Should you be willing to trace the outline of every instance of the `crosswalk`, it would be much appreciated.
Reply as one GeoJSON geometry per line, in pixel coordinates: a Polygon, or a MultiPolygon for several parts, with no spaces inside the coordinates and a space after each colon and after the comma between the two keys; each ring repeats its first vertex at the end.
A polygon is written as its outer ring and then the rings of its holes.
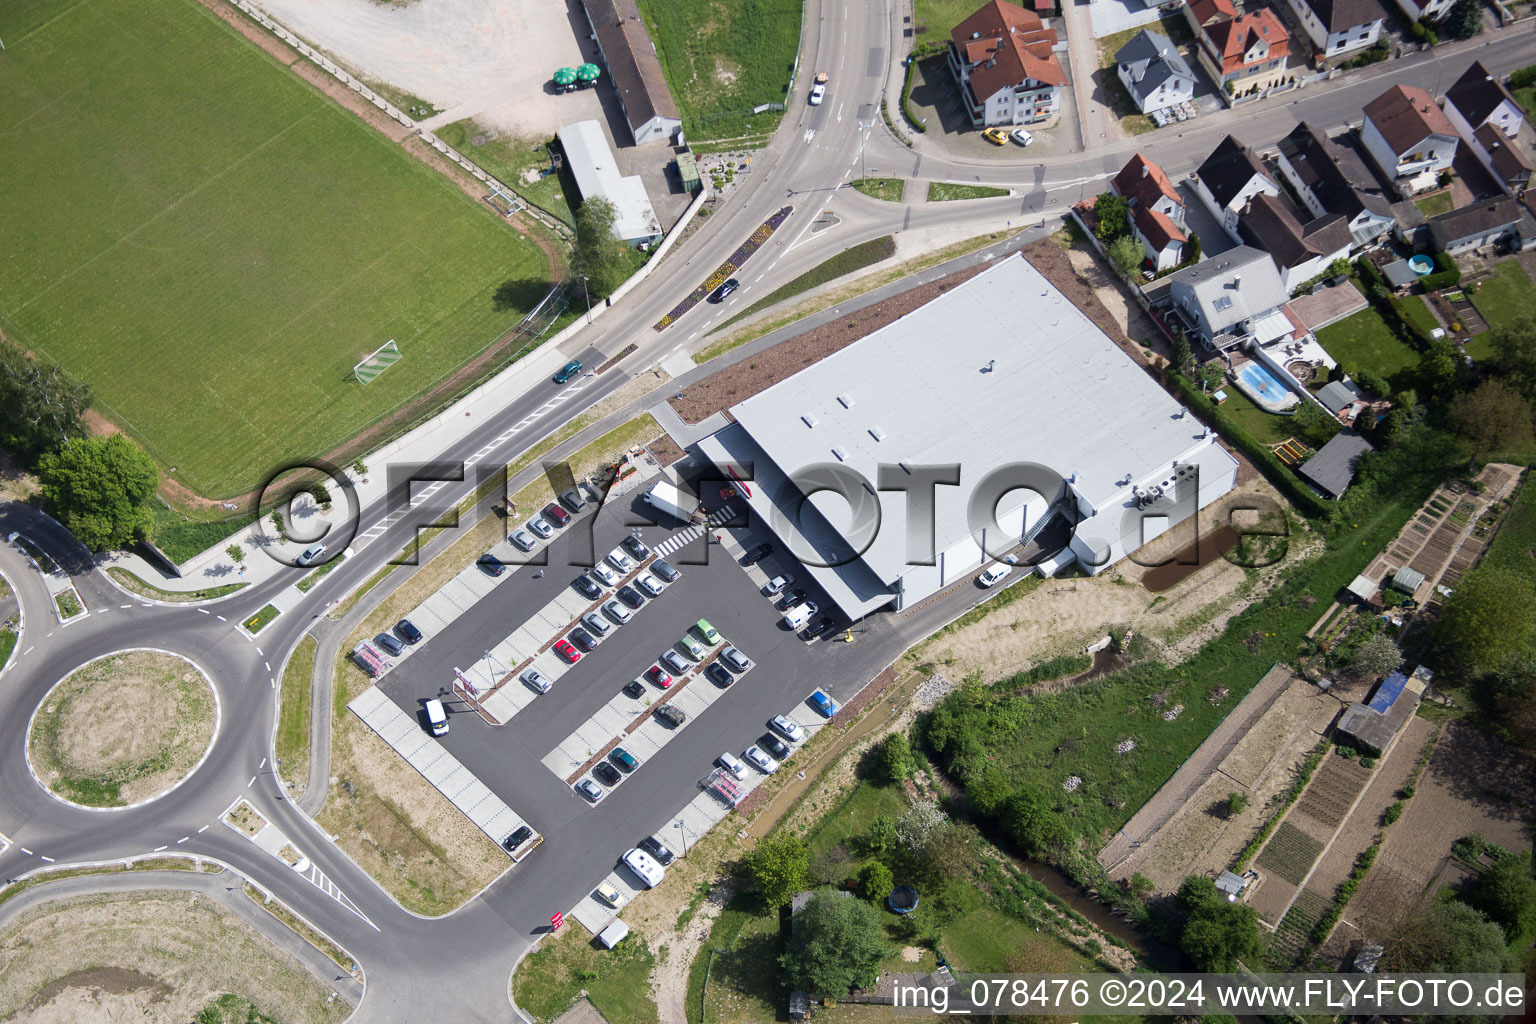
{"type": "Polygon", "coordinates": [[[665,540],[657,543],[653,549],[659,557],[663,557],[693,542],[709,530],[734,518],[736,512],[729,504],[712,514],[702,523],[691,526],[670,536],[665,540]]]}

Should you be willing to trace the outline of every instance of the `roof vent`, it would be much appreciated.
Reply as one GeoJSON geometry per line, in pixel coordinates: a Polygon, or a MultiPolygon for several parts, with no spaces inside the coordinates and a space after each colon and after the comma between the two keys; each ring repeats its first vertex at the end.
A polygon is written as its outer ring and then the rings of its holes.
{"type": "Polygon", "coordinates": [[[831,450],[832,453],[839,461],[846,462],[848,455],[846,449],[841,446],[834,446],[831,450]]]}
{"type": "Polygon", "coordinates": [[[837,394],[837,401],[845,408],[852,408],[854,401],[850,394],[846,393],[837,394]]]}
{"type": "Polygon", "coordinates": [[[980,31],[975,31],[972,35],[972,40],[978,40],[980,37],[980,31]]]}
{"type": "Polygon", "coordinates": [[[898,464],[903,471],[909,475],[912,473],[911,467],[909,463],[905,461],[899,461],[898,464]]]}
{"type": "Polygon", "coordinates": [[[886,433],[880,426],[876,425],[869,428],[869,434],[877,441],[883,441],[886,437],[886,433]]]}
{"type": "Polygon", "coordinates": [[[818,419],[813,414],[807,413],[801,416],[801,418],[808,428],[815,428],[819,423],[818,419]]]}

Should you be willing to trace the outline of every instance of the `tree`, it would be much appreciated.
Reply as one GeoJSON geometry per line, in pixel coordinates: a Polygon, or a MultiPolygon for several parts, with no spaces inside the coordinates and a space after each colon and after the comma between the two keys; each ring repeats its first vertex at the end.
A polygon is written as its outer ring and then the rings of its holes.
{"type": "Polygon", "coordinates": [[[1244,904],[1229,903],[1208,877],[1189,876],[1178,890],[1178,904],[1186,918],[1180,941],[1181,948],[1200,971],[1225,973],[1234,969],[1239,961],[1253,960],[1263,951],[1263,943],[1258,930],[1256,910],[1244,904]]]}
{"type": "Polygon", "coordinates": [[[1039,856],[1070,843],[1072,833],[1060,815],[1039,790],[1028,786],[1020,788],[1008,802],[1003,812],[1003,824],[1008,833],[1028,856],[1039,856]]]}
{"type": "Polygon", "coordinates": [[[1292,429],[1299,438],[1313,448],[1320,448],[1341,429],[1338,419],[1326,413],[1311,401],[1304,400],[1298,407],[1291,419],[1292,429]]]}
{"type": "Polygon", "coordinates": [[[238,565],[244,561],[245,556],[244,551],[242,546],[238,544],[231,544],[226,548],[226,552],[233,562],[238,565]]]}
{"type": "Polygon", "coordinates": [[[1504,857],[1477,880],[1468,895],[1467,902],[1502,928],[1511,947],[1522,945],[1521,940],[1536,931],[1536,880],[1532,874],[1532,853],[1528,850],[1517,855],[1504,857]]]}
{"type": "Polygon", "coordinates": [[[895,819],[890,814],[882,813],[873,820],[863,838],[864,848],[872,853],[883,853],[895,849],[898,839],[895,819]]]}
{"type": "Polygon", "coordinates": [[[58,367],[38,361],[16,346],[0,340],[0,443],[15,450],[30,460],[59,447],[71,438],[83,436],[82,416],[90,406],[91,394],[88,385],[71,382],[58,367]]]}
{"type": "Polygon", "coordinates": [[[1231,818],[1242,812],[1250,802],[1247,794],[1236,791],[1229,793],[1224,803],[1226,817],[1231,818]]]}
{"type": "Polygon", "coordinates": [[[1459,398],[1449,411],[1448,420],[1450,427],[1463,439],[1471,459],[1479,460],[1492,453],[1520,448],[1530,441],[1532,433],[1532,415],[1530,405],[1514,387],[1503,381],[1492,378],[1459,398]]]}
{"type": "Polygon", "coordinates": [[[1220,360],[1212,359],[1200,365],[1198,371],[1199,380],[1204,390],[1211,392],[1220,389],[1226,378],[1226,368],[1220,360]]]}
{"type": "Polygon", "coordinates": [[[1202,247],[1199,235],[1192,231],[1188,235],[1188,241],[1183,251],[1183,262],[1190,264],[1199,262],[1202,252],[1202,247]]]}
{"type": "Polygon", "coordinates": [[[1450,342],[1445,339],[1440,339],[1431,342],[1420,360],[1418,371],[1418,391],[1427,396],[1447,395],[1453,390],[1461,363],[1450,342]]]}
{"type": "Polygon", "coordinates": [[[1357,674],[1363,677],[1383,676],[1395,669],[1401,663],[1402,655],[1396,643],[1384,633],[1377,632],[1357,647],[1350,658],[1349,665],[1357,674]]]}
{"type": "Polygon", "coordinates": [[[773,834],[761,839],[746,860],[747,873],[760,894],[766,906],[772,909],[786,904],[806,886],[809,866],[809,852],[805,843],[797,837],[783,834],[773,834]]]}
{"type": "Polygon", "coordinates": [[[1496,672],[1508,663],[1527,654],[1536,635],[1536,619],[1529,601],[1514,596],[1529,593],[1529,583],[1522,575],[1508,568],[1485,564],[1464,576],[1444,603],[1433,634],[1455,667],[1468,679],[1496,672]]]}
{"type": "Polygon", "coordinates": [[[72,439],[58,451],[45,454],[39,462],[38,473],[44,497],[62,523],[86,546],[96,552],[120,547],[151,535],[155,516],[150,504],[158,484],[158,471],[152,459],[122,434],[113,436],[72,439]]]}
{"type": "Polygon", "coordinates": [[[624,243],[614,236],[613,230],[616,214],[613,204],[603,197],[593,197],[584,200],[576,214],[576,239],[571,261],[571,272],[574,278],[583,279],[586,292],[593,297],[610,295],[629,275],[629,262],[624,243]]]}
{"type": "Polygon", "coordinates": [[[1492,973],[1509,970],[1511,959],[1503,930],[1473,907],[1457,901],[1431,903],[1403,924],[1394,940],[1386,943],[1387,951],[1382,967],[1390,971],[1492,973]]]}
{"type": "Polygon", "coordinates": [[[896,822],[897,843],[899,847],[911,853],[921,852],[928,844],[938,829],[949,821],[935,801],[922,800],[913,804],[896,822]]]}
{"type": "Polygon", "coordinates": [[[1194,362],[1193,355],[1188,340],[1181,331],[1173,339],[1171,350],[1170,364],[1176,373],[1187,377],[1194,362]]]}
{"type": "Polygon", "coordinates": [[[1107,245],[1115,240],[1130,233],[1129,216],[1129,207],[1124,197],[1112,192],[1106,192],[1097,197],[1093,210],[1096,219],[1095,232],[1096,237],[1107,245]]]}
{"type": "Polygon", "coordinates": [[[884,940],[878,912],[868,904],[829,890],[819,890],[794,918],[795,939],[780,959],[791,988],[834,999],[843,998],[853,987],[872,985],[881,961],[891,953],[884,940]]]}
{"type": "Polygon", "coordinates": [[[1479,0],[1456,0],[1445,22],[1445,27],[1449,35],[1456,40],[1466,40],[1482,31],[1482,12],[1479,0]]]}
{"type": "Polygon", "coordinates": [[[1496,365],[1502,376],[1528,398],[1536,397],[1536,319],[1524,317],[1492,332],[1491,340],[1496,356],[1496,365]]]}
{"type": "Polygon", "coordinates": [[[1132,235],[1125,234],[1110,242],[1107,248],[1108,257],[1113,266],[1124,276],[1133,277],[1140,269],[1144,258],[1142,246],[1132,235]]]}
{"type": "Polygon", "coordinates": [[[889,868],[879,861],[870,861],[860,871],[858,877],[859,892],[867,899],[877,903],[891,894],[894,887],[894,878],[889,868]]]}
{"type": "Polygon", "coordinates": [[[913,759],[910,744],[905,733],[897,732],[889,735],[882,742],[876,753],[875,762],[879,777],[890,783],[900,783],[910,776],[913,766],[913,759]]]}

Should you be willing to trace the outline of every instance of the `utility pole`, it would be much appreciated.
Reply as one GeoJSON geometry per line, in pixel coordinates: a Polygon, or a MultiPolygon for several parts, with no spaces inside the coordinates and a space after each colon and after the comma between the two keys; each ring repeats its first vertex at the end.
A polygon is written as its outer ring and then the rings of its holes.
{"type": "Polygon", "coordinates": [[[583,289],[587,308],[586,321],[589,325],[591,322],[591,312],[590,293],[587,286],[588,277],[582,274],[581,279],[583,283],[583,289]]]}

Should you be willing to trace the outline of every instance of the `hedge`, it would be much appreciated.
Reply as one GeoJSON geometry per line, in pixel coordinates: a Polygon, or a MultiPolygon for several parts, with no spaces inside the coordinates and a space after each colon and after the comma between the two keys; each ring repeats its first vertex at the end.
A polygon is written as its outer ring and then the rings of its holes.
{"type": "Polygon", "coordinates": [[[919,133],[926,133],[926,125],[913,114],[910,105],[910,98],[912,87],[914,67],[918,59],[916,52],[908,58],[906,63],[902,93],[902,115],[910,128],[919,133]]]}
{"type": "Polygon", "coordinates": [[[1436,271],[1422,278],[1421,285],[1427,291],[1435,291],[1453,287],[1461,282],[1461,270],[1445,252],[1435,253],[1434,260],[1436,271]]]}

